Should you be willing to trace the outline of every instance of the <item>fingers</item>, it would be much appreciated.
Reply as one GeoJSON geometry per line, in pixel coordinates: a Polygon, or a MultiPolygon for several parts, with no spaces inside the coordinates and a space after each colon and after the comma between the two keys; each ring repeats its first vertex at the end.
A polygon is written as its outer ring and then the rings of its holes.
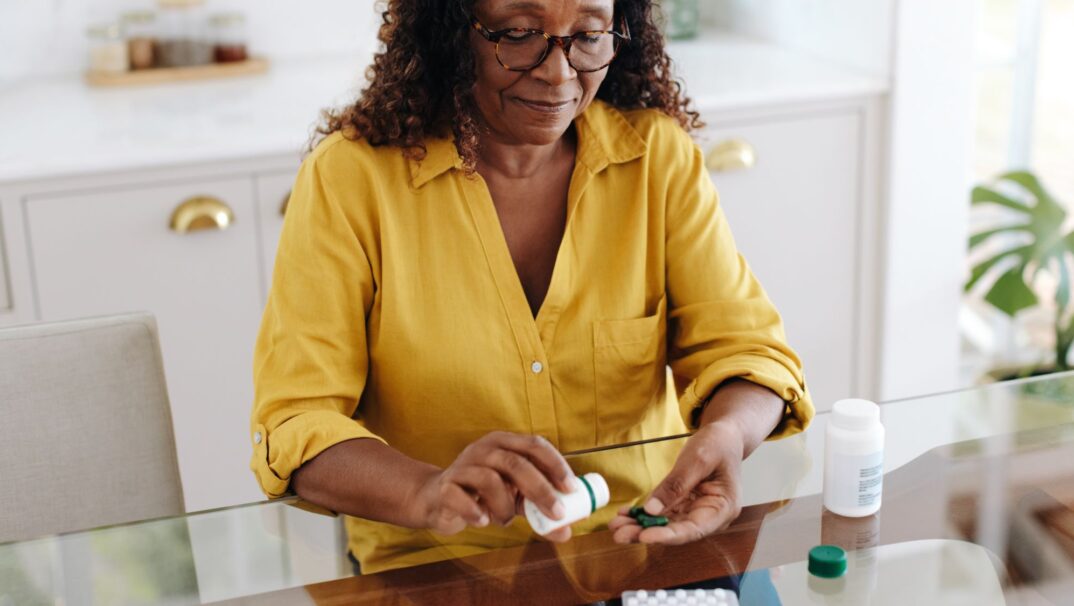
{"type": "Polygon", "coordinates": [[[575,475],[563,456],[542,436],[524,435],[502,432],[489,434],[489,438],[502,448],[513,451],[527,458],[555,488],[561,492],[568,492],[572,487],[569,480],[575,475]]]}
{"type": "Polygon", "coordinates": [[[645,511],[650,515],[661,515],[677,506],[691,494],[695,487],[712,474],[720,464],[722,456],[719,451],[703,441],[690,440],[684,447],[670,473],[653,492],[650,498],[645,504],[645,511]]]}
{"type": "Polygon", "coordinates": [[[640,543],[678,545],[698,540],[708,535],[690,520],[671,522],[668,526],[658,527],[651,527],[640,531],[637,538],[640,543]]]}
{"type": "Polygon", "coordinates": [[[625,525],[636,524],[636,521],[631,517],[621,512],[611,520],[609,522],[608,527],[612,532],[625,525]]]}
{"type": "Polygon", "coordinates": [[[541,437],[500,432],[494,432],[469,445],[444,473],[443,483],[453,485],[454,489],[444,489],[442,496],[442,508],[455,513],[469,525],[486,526],[490,519],[502,525],[508,524],[518,512],[522,498],[531,499],[544,514],[552,519],[562,519],[566,512],[558,497],[557,491],[566,492],[572,489],[573,473],[562,456],[548,441],[541,437]]]}
{"type": "Polygon", "coordinates": [[[636,542],[642,528],[634,518],[629,515],[631,506],[627,505],[619,509],[617,515],[609,522],[608,527],[612,534],[614,543],[631,543],[636,542]]]}
{"type": "Polygon", "coordinates": [[[555,530],[545,535],[544,538],[552,542],[561,543],[569,541],[572,535],[571,526],[566,526],[555,530]]]}
{"type": "Polygon", "coordinates": [[[489,522],[489,517],[485,510],[479,505],[474,497],[457,484],[448,481],[440,487],[440,496],[439,519],[445,524],[450,523],[453,516],[460,519],[467,525],[479,527],[487,526],[489,522]]]}
{"type": "Polygon", "coordinates": [[[439,516],[433,530],[438,533],[444,535],[453,535],[467,528],[467,523],[461,518],[450,512],[442,511],[439,516]]]}
{"type": "Polygon", "coordinates": [[[613,541],[622,544],[639,542],[639,536],[643,531],[642,527],[635,523],[633,524],[626,524],[616,529],[613,533],[613,541]]]}
{"type": "Polygon", "coordinates": [[[559,502],[557,492],[546,476],[525,456],[511,450],[496,449],[486,459],[485,464],[493,469],[508,480],[524,497],[530,500],[546,515],[553,519],[562,519],[566,512],[563,505],[559,502]]]}
{"type": "Polygon", "coordinates": [[[692,502],[686,518],[675,519],[665,527],[652,527],[643,530],[636,536],[641,543],[656,543],[677,545],[698,540],[727,527],[737,518],[741,510],[736,501],[725,494],[704,495],[692,502]]]}
{"type": "Polygon", "coordinates": [[[502,525],[509,523],[516,513],[515,495],[513,490],[496,471],[488,467],[468,466],[452,472],[450,481],[466,489],[470,493],[479,497],[479,502],[487,509],[492,521],[502,525]]]}

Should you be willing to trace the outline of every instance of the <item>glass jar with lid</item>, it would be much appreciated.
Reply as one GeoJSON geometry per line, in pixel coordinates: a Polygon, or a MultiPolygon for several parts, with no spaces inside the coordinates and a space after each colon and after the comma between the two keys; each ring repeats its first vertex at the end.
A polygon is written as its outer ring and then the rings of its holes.
{"type": "Polygon", "coordinates": [[[214,14],[209,19],[211,38],[214,45],[214,58],[217,63],[229,63],[246,61],[248,57],[248,34],[246,17],[243,13],[230,12],[214,14]]]}
{"type": "Polygon", "coordinates": [[[121,24],[114,22],[109,22],[91,26],[87,30],[89,45],[89,70],[94,73],[109,74],[123,73],[129,71],[129,64],[128,49],[121,24]]]}
{"type": "Polygon", "coordinates": [[[159,0],[159,31],[158,62],[163,67],[184,67],[209,64],[213,62],[213,46],[208,37],[204,0],[159,0]]]}
{"type": "Polygon", "coordinates": [[[683,40],[695,38],[699,34],[700,12],[700,0],[661,0],[660,5],[663,12],[665,35],[668,39],[683,40]]]}
{"type": "Polygon", "coordinates": [[[152,11],[131,11],[123,14],[121,19],[127,39],[131,70],[135,70],[152,68],[156,64],[157,30],[157,15],[152,11]]]}

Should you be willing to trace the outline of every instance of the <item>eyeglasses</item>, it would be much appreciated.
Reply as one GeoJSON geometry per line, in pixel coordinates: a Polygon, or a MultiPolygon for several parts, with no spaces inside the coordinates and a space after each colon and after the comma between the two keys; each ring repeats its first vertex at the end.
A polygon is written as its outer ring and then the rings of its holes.
{"type": "Polygon", "coordinates": [[[625,19],[620,20],[623,33],[605,30],[583,31],[567,36],[554,36],[540,30],[525,28],[514,28],[492,31],[472,17],[472,27],[487,40],[496,44],[496,57],[501,66],[510,71],[526,71],[536,68],[545,60],[555,45],[562,48],[570,66],[579,73],[600,71],[610,65],[616,56],[622,43],[631,40],[625,19]]]}

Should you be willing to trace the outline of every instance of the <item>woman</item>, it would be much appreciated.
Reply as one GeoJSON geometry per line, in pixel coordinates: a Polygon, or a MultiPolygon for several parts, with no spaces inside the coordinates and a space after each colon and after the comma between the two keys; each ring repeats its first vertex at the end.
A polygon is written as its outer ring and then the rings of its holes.
{"type": "MultiPolygon", "coordinates": [[[[554,495],[573,473],[598,470],[610,481],[613,505],[573,528],[584,533],[608,525],[618,541],[681,543],[729,525],[739,512],[739,466],[762,440],[802,431],[813,415],[797,356],[786,345],[780,318],[735,247],[698,150],[684,129],[699,125],[669,73],[669,64],[647,0],[395,0],[388,3],[369,86],[355,105],[328,117],[324,138],[304,163],[294,187],[255,355],[256,400],[252,416],[253,470],[269,497],[290,493],[347,516],[351,550],[367,573],[535,540],[519,511],[522,498],[532,499],[548,516],[559,517],[554,495]],[[697,429],[679,452],[617,449],[568,464],[561,453],[685,432],[697,429]],[[670,526],[643,530],[624,513],[643,500],[648,513],[672,515],[670,526]],[[665,368],[671,364],[679,398],[667,397],[665,368]]],[[[565,542],[572,530],[565,527],[547,538],[565,542]]]]}

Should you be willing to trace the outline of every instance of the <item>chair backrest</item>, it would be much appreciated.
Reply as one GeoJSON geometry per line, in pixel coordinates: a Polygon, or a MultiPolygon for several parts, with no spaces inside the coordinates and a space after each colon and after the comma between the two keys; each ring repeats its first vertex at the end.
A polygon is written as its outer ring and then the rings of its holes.
{"type": "Polygon", "coordinates": [[[162,360],[155,321],[149,313],[118,316],[0,329],[0,543],[182,513],[183,499],[162,360]]]}

